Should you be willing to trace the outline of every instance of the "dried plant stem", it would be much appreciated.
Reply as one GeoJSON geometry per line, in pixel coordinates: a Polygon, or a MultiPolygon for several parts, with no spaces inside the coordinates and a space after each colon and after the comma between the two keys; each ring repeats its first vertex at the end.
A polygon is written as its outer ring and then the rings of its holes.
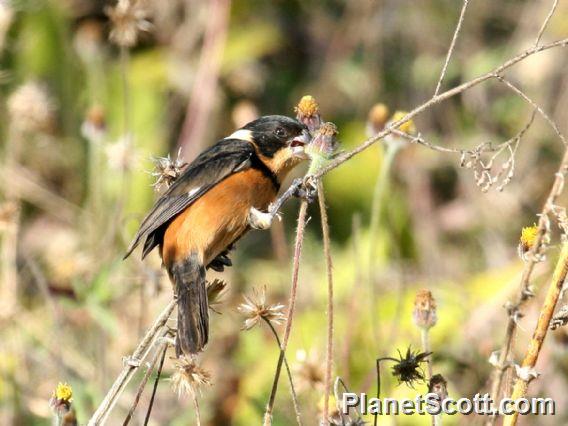
{"type": "Polygon", "coordinates": [[[149,403],[143,426],[147,426],[148,424],[154,403],[157,388],[163,367],[168,347],[165,345],[162,355],[158,368],[152,391],[151,397],[149,403]]]}
{"type": "MultiPolygon", "coordinates": [[[[167,343],[163,343],[156,351],[153,357],[147,365],[147,369],[139,385],[136,395],[127,415],[123,423],[123,426],[127,426],[130,422],[137,407],[143,392],[150,377],[159,359],[161,354],[164,353],[167,348],[167,343]]],[[[165,336],[168,332],[162,334],[165,336]]]]}
{"type": "Polygon", "coordinates": [[[128,359],[124,367],[105,397],[91,418],[88,423],[89,426],[102,425],[106,420],[110,412],[114,407],[119,397],[141,363],[146,357],[166,323],[175,306],[175,302],[173,299],[161,313],[157,318],[151,327],[142,339],[133,353],[128,359]]]}
{"type": "MultiPolygon", "coordinates": [[[[284,363],[287,373],[289,380],[292,399],[295,412],[296,418],[298,425],[302,426],[301,415],[299,405],[291,372],[286,356],[284,356],[284,363]]],[[[262,318],[266,323],[272,332],[279,347],[281,347],[281,343],[278,335],[274,327],[268,318],[262,317],[262,318]]]]}
{"type": "Polygon", "coordinates": [[[463,4],[458,21],[453,36],[450,46],[447,53],[445,61],[434,93],[434,97],[438,94],[447,71],[448,66],[456,44],[464,20],[465,14],[468,4],[468,0],[464,0],[463,4]]]}
{"type": "Polygon", "coordinates": [[[400,119],[387,126],[381,131],[352,150],[343,153],[339,155],[331,162],[327,165],[321,168],[313,177],[317,179],[343,164],[354,156],[365,150],[392,132],[392,130],[407,122],[434,105],[453,97],[470,89],[500,74],[528,57],[540,52],[558,47],[564,47],[568,46],[568,38],[564,38],[548,44],[532,47],[522,52],[516,56],[508,60],[493,70],[489,72],[430,98],[430,99],[414,109],[400,119]]]}
{"type": "MultiPolygon", "coordinates": [[[[556,265],[546,297],[540,312],[539,318],[525,356],[521,366],[524,369],[530,370],[534,369],[540,353],[544,340],[546,336],[565,281],[568,274],[568,242],[563,242],[560,256],[556,265]]],[[[518,377],[515,384],[511,398],[517,400],[526,396],[531,374],[527,374],[527,377],[518,377]]],[[[513,426],[517,424],[518,416],[518,412],[514,412],[514,414],[505,418],[504,423],[505,426],[513,426]]]]}
{"type": "MultiPolygon", "coordinates": [[[[421,328],[421,335],[422,351],[426,353],[427,353],[431,352],[430,347],[429,329],[427,328],[421,328]]],[[[427,359],[427,364],[426,377],[429,382],[432,377],[432,364],[431,359],[427,359]]]]}
{"type": "Polygon", "coordinates": [[[334,328],[333,275],[333,267],[331,253],[331,247],[329,225],[323,184],[320,179],[317,184],[318,197],[323,238],[324,254],[326,263],[328,290],[327,315],[327,337],[326,360],[326,364],[324,384],[325,389],[324,398],[324,406],[322,424],[329,425],[329,400],[331,389],[334,344],[333,340],[334,328]]]}
{"type": "Polygon", "coordinates": [[[299,272],[299,266],[303,243],[307,214],[307,210],[308,204],[306,200],[302,200],[300,205],[296,235],[290,295],[289,302],[288,314],[286,319],[284,335],[282,341],[280,353],[276,369],[272,388],[271,392],[264,416],[264,425],[268,426],[272,424],[272,415],[278,384],[279,377],[284,359],[287,346],[291,331],[292,321],[295,307],[297,292],[299,272]]]}
{"type": "Polygon", "coordinates": [[[201,422],[199,405],[196,393],[194,392],[191,393],[192,396],[192,400],[194,405],[196,420],[196,424],[197,426],[201,426],[201,422]]]}
{"type": "MultiPolygon", "coordinates": [[[[566,150],[558,171],[555,175],[555,179],[539,216],[538,227],[538,233],[532,249],[527,258],[521,277],[519,294],[514,305],[514,311],[518,311],[530,298],[531,292],[529,291],[530,279],[537,261],[537,255],[540,249],[547,226],[548,215],[553,209],[557,200],[563,189],[565,176],[568,170],[568,150],[566,150]]],[[[517,316],[513,314],[509,316],[504,343],[500,353],[498,363],[495,368],[491,391],[491,395],[495,401],[499,401],[504,374],[508,367],[509,355],[511,351],[517,326],[517,316]]],[[[495,415],[488,420],[487,424],[494,424],[496,420],[495,415]]]]}
{"type": "MultiPolygon", "coordinates": [[[[429,328],[424,328],[424,326],[421,330],[421,335],[422,351],[426,353],[430,353],[431,349],[429,332],[429,328]]],[[[427,361],[426,378],[428,383],[429,383],[433,375],[432,361],[430,357],[427,361]]],[[[437,426],[442,424],[440,415],[432,415],[432,425],[437,426]]]]}
{"type": "Polygon", "coordinates": [[[538,46],[543,35],[550,21],[550,20],[555,12],[559,1],[558,0],[554,0],[551,8],[540,29],[535,42],[535,46],[538,46]]]}

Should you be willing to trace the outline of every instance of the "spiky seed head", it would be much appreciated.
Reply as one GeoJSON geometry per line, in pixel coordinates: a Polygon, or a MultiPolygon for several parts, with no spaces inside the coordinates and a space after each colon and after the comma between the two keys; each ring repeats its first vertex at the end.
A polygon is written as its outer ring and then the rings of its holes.
{"type": "Polygon", "coordinates": [[[244,330],[249,330],[256,326],[262,318],[274,324],[280,324],[285,320],[285,316],[283,312],[284,305],[280,304],[266,304],[266,287],[263,287],[259,290],[253,288],[253,296],[244,296],[245,302],[239,305],[238,310],[240,312],[245,316],[245,321],[242,328],[244,330]]]}
{"type": "Polygon", "coordinates": [[[152,28],[151,24],[147,19],[148,16],[147,11],[140,7],[137,1],[133,0],[119,0],[115,7],[107,7],[105,11],[112,23],[112,28],[110,34],[110,39],[118,45],[124,47],[133,47],[137,43],[139,36],[139,32],[148,31],[152,28]]]}
{"type": "Polygon", "coordinates": [[[202,386],[211,386],[211,374],[207,371],[198,365],[194,359],[182,355],[175,364],[175,371],[171,378],[172,387],[179,397],[187,395],[194,396],[198,393],[201,393],[202,386]]]}
{"type": "Polygon", "coordinates": [[[55,120],[55,104],[42,84],[35,82],[28,82],[19,87],[12,93],[8,99],[7,104],[9,116],[12,124],[16,130],[25,133],[41,133],[50,132],[53,128],[55,120]]]}

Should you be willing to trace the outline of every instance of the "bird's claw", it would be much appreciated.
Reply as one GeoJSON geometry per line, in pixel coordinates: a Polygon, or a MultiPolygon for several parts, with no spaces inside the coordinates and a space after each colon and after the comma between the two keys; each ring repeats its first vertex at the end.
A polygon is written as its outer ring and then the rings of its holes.
{"type": "Polygon", "coordinates": [[[268,212],[266,213],[259,210],[251,206],[248,217],[248,222],[251,227],[255,229],[259,229],[264,230],[270,228],[275,217],[279,217],[277,213],[268,212]]]}
{"type": "Polygon", "coordinates": [[[302,182],[300,186],[299,185],[294,194],[295,196],[308,202],[308,203],[312,203],[316,199],[317,195],[317,181],[311,176],[307,176],[302,182]]]}

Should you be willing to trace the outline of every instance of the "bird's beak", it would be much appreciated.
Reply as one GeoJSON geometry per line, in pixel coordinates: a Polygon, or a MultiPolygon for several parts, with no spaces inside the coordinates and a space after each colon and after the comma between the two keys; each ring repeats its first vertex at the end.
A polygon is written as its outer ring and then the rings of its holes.
{"type": "Polygon", "coordinates": [[[303,130],[301,134],[297,136],[290,141],[289,146],[292,151],[293,156],[305,159],[308,157],[305,151],[305,147],[311,140],[310,134],[307,130],[303,130]]]}

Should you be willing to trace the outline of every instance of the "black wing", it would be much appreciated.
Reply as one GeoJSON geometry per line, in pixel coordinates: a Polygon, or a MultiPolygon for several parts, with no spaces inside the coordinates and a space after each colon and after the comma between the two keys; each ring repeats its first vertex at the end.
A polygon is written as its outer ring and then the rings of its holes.
{"type": "Polygon", "coordinates": [[[138,231],[125,254],[124,259],[128,257],[144,238],[146,238],[142,259],[146,256],[153,248],[161,242],[164,230],[164,226],[190,205],[218,183],[236,172],[249,168],[251,164],[251,158],[255,153],[253,146],[247,141],[236,139],[223,139],[199,155],[186,169],[183,173],[172,185],[165,194],[158,199],[152,209],[142,222],[138,231]]]}

